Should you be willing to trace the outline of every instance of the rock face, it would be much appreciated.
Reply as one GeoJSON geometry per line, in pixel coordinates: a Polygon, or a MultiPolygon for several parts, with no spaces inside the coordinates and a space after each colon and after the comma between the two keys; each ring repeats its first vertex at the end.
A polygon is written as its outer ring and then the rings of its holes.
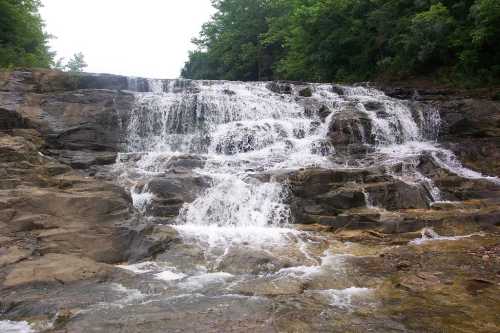
{"type": "Polygon", "coordinates": [[[340,169],[333,170],[329,169],[320,169],[299,171],[279,176],[286,177],[291,193],[291,204],[296,222],[301,223],[315,223],[324,224],[337,228],[345,227],[354,228],[376,227],[380,226],[380,211],[366,209],[367,206],[375,206],[390,211],[399,211],[407,209],[424,209],[429,208],[430,196],[427,189],[421,185],[410,185],[396,179],[392,179],[384,174],[382,170],[375,168],[369,168],[364,170],[340,169]]]}
{"type": "Polygon", "coordinates": [[[94,164],[109,164],[122,142],[121,129],[123,118],[127,115],[134,97],[128,93],[109,89],[126,88],[126,85],[117,85],[115,81],[126,81],[126,78],[93,76],[82,78],[52,71],[34,71],[32,72],[12,72],[6,81],[0,82],[0,129],[23,128],[29,127],[35,129],[44,137],[46,147],[50,149],[49,153],[65,163],[77,168],[84,168],[94,164]],[[84,153],[71,153],[73,150],[84,153]]]}
{"type": "Polygon", "coordinates": [[[6,291],[36,284],[54,285],[75,283],[85,280],[105,280],[117,270],[109,265],[150,256],[175,238],[174,232],[168,237],[151,236],[147,231],[150,227],[137,220],[130,195],[125,189],[111,182],[89,176],[92,167],[114,163],[122,141],[120,129],[122,113],[127,112],[133,99],[131,94],[107,88],[118,88],[118,77],[88,77],[79,83],[71,75],[50,71],[2,73],[0,83],[0,228],[0,291],[6,291]],[[131,243],[136,245],[129,249],[131,243]]]}

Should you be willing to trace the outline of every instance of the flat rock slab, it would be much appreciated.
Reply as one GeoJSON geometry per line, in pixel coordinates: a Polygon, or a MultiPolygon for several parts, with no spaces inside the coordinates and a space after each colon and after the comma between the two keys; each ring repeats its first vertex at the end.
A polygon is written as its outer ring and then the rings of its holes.
{"type": "Polygon", "coordinates": [[[40,283],[49,283],[58,282],[63,284],[90,279],[106,279],[114,269],[112,266],[97,263],[87,258],[81,258],[70,255],[58,254],[49,254],[34,260],[26,260],[16,265],[13,270],[9,272],[3,282],[3,286],[9,288],[16,287],[27,284],[40,283]]]}

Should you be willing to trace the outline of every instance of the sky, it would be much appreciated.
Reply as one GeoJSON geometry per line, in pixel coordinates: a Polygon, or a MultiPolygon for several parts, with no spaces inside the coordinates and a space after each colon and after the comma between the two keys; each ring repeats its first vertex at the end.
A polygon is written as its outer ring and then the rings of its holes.
{"type": "Polygon", "coordinates": [[[70,58],[74,53],[83,52],[88,66],[86,72],[118,74],[154,78],[179,78],[181,68],[188,57],[188,51],[196,48],[190,40],[197,36],[203,23],[207,21],[214,12],[209,0],[45,0],[41,0],[44,6],[40,11],[46,25],[46,31],[55,37],[50,43],[52,51],[57,51],[57,57],[70,58]]]}

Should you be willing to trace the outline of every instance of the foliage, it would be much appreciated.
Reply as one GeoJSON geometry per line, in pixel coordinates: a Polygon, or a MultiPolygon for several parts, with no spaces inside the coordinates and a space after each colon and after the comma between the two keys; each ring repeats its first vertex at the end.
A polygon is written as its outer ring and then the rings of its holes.
{"type": "Polygon", "coordinates": [[[0,0],[0,67],[48,67],[52,64],[53,54],[49,50],[47,43],[49,37],[43,30],[44,25],[38,11],[41,5],[40,0],[0,0]]]}
{"type": "Polygon", "coordinates": [[[84,59],[84,54],[80,52],[79,53],[75,53],[69,60],[66,65],[67,70],[71,72],[81,72],[88,66],[84,59]]]}
{"type": "Polygon", "coordinates": [[[83,72],[86,67],[88,67],[88,66],[84,59],[84,55],[82,52],[78,52],[73,55],[66,63],[63,58],[58,58],[53,67],[54,68],[62,71],[77,72],[83,72]]]}
{"type": "Polygon", "coordinates": [[[348,81],[372,79],[382,76],[401,77],[411,76],[416,77],[440,73],[456,80],[476,80],[486,84],[500,81],[500,1],[495,0],[276,0],[212,0],[217,12],[203,27],[200,36],[194,41],[198,49],[190,54],[182,73],[183,77],[201,79],[261,80],[272,79],[284,79],[318,81],[348,81]]]}

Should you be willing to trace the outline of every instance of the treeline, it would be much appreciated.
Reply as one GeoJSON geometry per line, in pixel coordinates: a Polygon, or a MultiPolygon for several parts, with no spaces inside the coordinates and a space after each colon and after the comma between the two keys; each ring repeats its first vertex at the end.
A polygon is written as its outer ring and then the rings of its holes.
{"type": "Polygon", "coordinates": [[[38,11],[41,5],[40,0],[0,0],[0,68],[21,67],[39,67],[46,68],[53,64],[54,54],[49,50],[48,43],[49,36],[43,30],[44,27],[43,22],[38,11]]]}
{"type": "Polygon", "coordinates": [[[282,79],[316,81],[355,81],[385,78],[407,78],[431,76],[449,80],[487,84],[500,81],[500,0],[261,0],[212,0],[217,13],[203,27],[199,37],[193,40],[199,49],[190,53],[181,75],[186,78],[200,79],[255,80],[282,79]]]}

